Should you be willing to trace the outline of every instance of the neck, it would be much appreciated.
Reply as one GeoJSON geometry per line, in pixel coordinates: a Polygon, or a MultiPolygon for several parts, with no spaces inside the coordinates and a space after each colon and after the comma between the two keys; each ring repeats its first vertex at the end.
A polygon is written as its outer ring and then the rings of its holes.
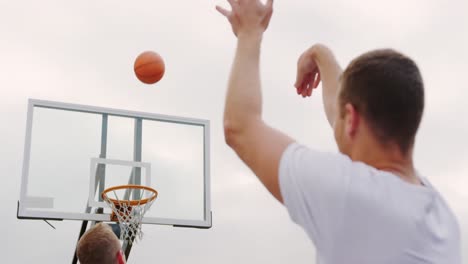
{"type": "Polygon", "coordinates": [[[412,148],[407,154],[403,154],[398,146],[394,144],[389,144],[385,146],[380,145],[378,142],[369,142],[362,147],[355,150],[351,154],[351,160],[360,161],[379,170],[390,172],[405,181],[412,184],[420,185],[421,183],[414,168],[412,156],[412,148]]]}

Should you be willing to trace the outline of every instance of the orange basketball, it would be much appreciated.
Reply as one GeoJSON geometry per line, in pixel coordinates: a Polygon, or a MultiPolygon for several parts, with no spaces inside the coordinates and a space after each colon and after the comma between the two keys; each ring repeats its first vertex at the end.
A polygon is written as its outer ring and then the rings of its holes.
{"type": "Polygon", "coordinates": [[[165,70],[165,65],[163,60],[161,56],[155,52],[151,51],[145,51],[138,56],[135,61],[134,66],[134,70],[137,77],[141,82],[148,84],[153,84],[159,81],[163,77],[165,70]]]}

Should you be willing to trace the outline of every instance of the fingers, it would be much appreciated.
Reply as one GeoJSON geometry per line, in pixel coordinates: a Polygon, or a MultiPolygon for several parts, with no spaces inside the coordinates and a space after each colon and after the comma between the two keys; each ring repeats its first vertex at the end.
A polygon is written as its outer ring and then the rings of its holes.
{"type": "Polygon", "coordinates": [[[313,89],[311,84],[312,84],[315,78],[315,74],[313,73],[309,73],[305,81],[304,87],[305,85],[305,87],[302,92],[302,97],[306,97],[311,96],[312,92],[312,88],[313,89]]]}
{"type": "Polygon", "coordinates": [[[309,85],[307,92],[307,96],[309,97],[312,95],[313,89],[316,88],[311,85],[309,85]]]}
{"type": "Polygon", "coordinates": [[[296,80],[295,87],[300,87],[304,82],[310,70],[307,66],[308,63],[307,62],[308,59],[305,53],[302,53],[297,62],[297,67],[296,80]]]}
{"type": "Polygon", "coordinates": [[[297,91],[298,95],[302,96],[304,98],[310,96],[312,93],[312,89],[307,85],[302,86],[301,88],[297,89],[297,91]]]}
{"type": "Polygon", "coordinates": [[[266,15],[263,20],[262,23],[265,27],[267,27],[271,19],[273,12],[273,10],[271,9],[269,9],[266,14],[266,15]]]}
{"type": "Polygon", "coordinates": [[[308,92],[310,89],[311,88],[306,88],[305,90],[304,88],[301,94],[303,98],[307,97],[308,93],[308,92]]]}
{"type": "Polygon", "coordinates": [[[298,95],[302,94],[302,90],[304,89],[304,82],[299,83],[301,84],[296,83],[294,86],[296,87],[296,90],[298,95]]]}
{"type": "Polygon", "coordinates": [[[313,88],[317,88],[321,80],[321,76],[319,70],[316,75],[315,81],[313,85],[313,88]]]}
{"type": "Polygon", "coordinates": [[[320,75],[318,71],[316,71],[306,74],[302,81],[296,83],[295,85],[297,94],[300,95],[305,98],[306,97],[310,97],[312,94],[314,89],[317,88],[318,84],[320,83],[321,79],[320,75]]]}
{"type": "Polygon", "coordinates": [[[268,0],[266,4],[266,6],[268,9],[272,9],[273,7],[273,0],[268,0]]]}
{"type": "Polygon", "coordinates": [[[299,72],[297,75],[297,77],[295,85],[294,85],[298,91],[298,94],[307,95],[308,93],[309,88],[313,88],[314,78],[315,75],[311,73],[299,72]]]}
{"type": "MultiPolygon", "coordinates": [[[[232,13],[232,11],[230,11],[222,7],[218,6],[216,6],[216,10],[226,17],[229,17],[232,13]]],[[[227,0],[231,7],[231,10],[235,10],[237,9],[239,4],[237,0],[227,0]]]]}
{"type": "Polygon", "coordinates": [[[237,0],[227,0],[230,5],[232,9],[233,10],[237,8],[238,8],[238,7],[239,4],[237,0]]]}
{"type": "Polygon", "coordinates": [[[224,16],[227,17],[229,17],[231,13],[231,11],[225,9],[219,6],[216,6],[216,10],[224,16]]]}
{"type": "Polygon", "coordinates": [[[298,63],[296,77],[296,81],[294,86],[297,88],[299,88],[304,82],[305,76],[306,78],[306,73],[301,65],[301,58],[300,58],[298,63]]]}
{"type": "Polygon", "coordinates": [[[313,89],[315,89],[317,87],[316,84],[319,78],[320,78],[317,72],[313,72],[315,73],[312,73],[312,76],[309,81],[308,86],[308,90],[307,95],[309,98],[312,94],[313,89]]]}
{"type": "Polygon", "coordinates": [[[301,76],[298,72],[296,79],[296,83],[295,81],[294,88],[295,86],[298,90],[302,85],[303,83],[303,79],[302,74],[301,76]]]}
{"type": "Polygon", "coordinates": [[[303,97],[304,97],[308,94],[308,90],[310,79],[311,78],[309,74],[307,74],[300,83],[299,85],[296,85],[297,93],[303,97]]]}
{"type": "Polygon", "coordinates": [[[298,71],[296,77],[296,82],[294,86],[296,87],[298,95],[303,95],[307,88],[309,81],[310,76],[309,75],[307,72],[302,69],[302,67],[298,67],[298,71]]]}
{"type": "MultiPolygon", "coordinates": [[[[245,1],[246,2],[250,0],[227,0],[230,5],[232,9],[232,10],[236,10],[241,5],[245,5],[245,1]]],[[[273,0],[268,0],[266,4],[265,5],[266,8],[268,13],[272,13],[273,5],[273,0]]]]}
{"type": "Polygon", "coordinates": [[[315,63],[308,54],[307,52],[301,55],[298,61],[297,66],[297,72],[295,86],[298,94],[304,97],[309,97],[312,95],[313,89],[317,88],[321,81],[321,77],[320,74],[319,69],[315,63]]]}

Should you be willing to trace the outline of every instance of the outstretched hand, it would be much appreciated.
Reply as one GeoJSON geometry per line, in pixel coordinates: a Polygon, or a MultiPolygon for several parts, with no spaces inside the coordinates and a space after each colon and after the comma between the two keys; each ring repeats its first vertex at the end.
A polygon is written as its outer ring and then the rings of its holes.
{"type": "Polygon", "coordinates": [[[273,0],[268,0],[266,4],[264,4],[259,0],[227,0],[231,7],[231,11],[230,11],[219,6],[215,6],[217,10],[228,19],[232,27],[234,34],[238,37],[243,34],[262,34],[267,28],[269,24],[272,14],[273,10],[273,0]]]}
{"type": "Polygon", "coordinates": [[[295,86],[297,90],[297,94],[303,97],[311,97],[313,89],[317,88],[321,80],[319,68],[312,54],[311,50],[307,50],[307,51],[303,53],[300,57],[298,61],[297,70],[297,74],[295,86]]]}

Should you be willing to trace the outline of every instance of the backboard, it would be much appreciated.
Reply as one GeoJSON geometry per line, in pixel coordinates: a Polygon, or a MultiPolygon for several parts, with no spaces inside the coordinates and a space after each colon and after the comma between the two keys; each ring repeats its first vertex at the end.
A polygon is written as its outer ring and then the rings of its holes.
{"type": "Polygon", "coordinates": [[[158,191],[158,197],[143,219],[142,223],[207,228],[211,227],[209,143],[209,121],[196,119],[71,104],[29,99],[21,189],[17,218],[25,219],[110,221],[111,211],[101,197],[102,190],[116,185],[136,184],[150,186],[158,191]]]}

